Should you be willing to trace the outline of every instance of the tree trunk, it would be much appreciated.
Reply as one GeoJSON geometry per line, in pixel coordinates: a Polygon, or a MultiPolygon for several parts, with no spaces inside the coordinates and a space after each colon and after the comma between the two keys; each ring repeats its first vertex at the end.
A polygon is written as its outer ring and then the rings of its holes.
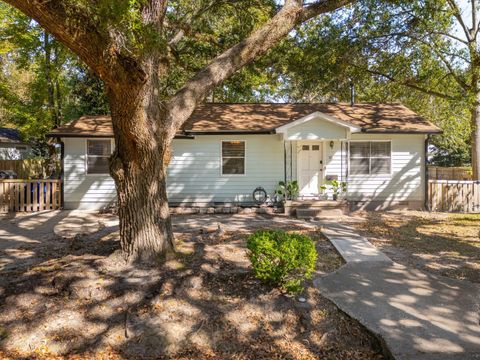
{"type": "Polygon", "coordinates": [[[476,95],[476,100],[474,106],[471,111],[471,156],[472,160],[473,180],[480,180],[480,93],[476,95]]]}
{"type": "Polygon", "coordinates": [[[140,86],[138,90],[133,86],[126,86],[120,89],[107,88],[115,137],[115,147],[110,164],[110,170],[116,184],[118,199],[121,245],[126,260],[131,261],[139,260],[145,262],[158,260],[168,252],[175,249],[166,191],[166,164],[168,163],[170,140],[166,135],[165,113],[161,109],[161,102],[156,95],[155,86],[149,84],[140,86]]]}
{"type": "Polygon", "coordinates": [[[55,109],[54,88],[52,77],[51,54],[51,43],[49,34],[46,32],[44,32],[44,50],[45,78],[47,85],[48,107],[55,125],[58,123],[55,109]]]}

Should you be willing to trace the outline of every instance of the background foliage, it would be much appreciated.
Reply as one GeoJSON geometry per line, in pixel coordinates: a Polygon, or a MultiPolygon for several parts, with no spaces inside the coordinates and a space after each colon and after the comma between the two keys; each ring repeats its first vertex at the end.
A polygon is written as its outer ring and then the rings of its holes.
{"type": "MultiPolygon", "coordinates": [[[[452,27],[451,14],[440,11],[445,1],[388,1],[362,0],[346,9],[310,21],[303,25],[261,59],[247,66],[213,91],[208,101],[225,102],[260,102],[277,101],[300,102],[327,101],[350,101],[350,83],[355,84],[358,102],[401,102],[442,127],[445,133],[432,138],[432,162],[441,165],[464,165],[470,161],[470,126],[468,110],[468,98],[463,94],[451,72],[429,46],[415,39],[433,31],[450,31],[452,27]],[[418,91],[404,85],[409,81],[433,93],[418,91]],[[436,96],[435,92],[446,93],[448,98],[436,96]]],[[[36,142],[40,148],[45,145],[45,134],[54,127],[81,115],[108,113],[108,105],[101,82],[73,55],[35,23],[16,10],[0,1],[0,126],[18,127],[27,139],[36,142]]],[[[165,96],[174,93],[178,86],[206,64],[207,60],[237,42],[268,19],[277,6],[274,0],[249,0],[245,1],[203,0],[196,2],[177,0],[171,2],[168,21],[174,29],[182,28],[186,35],[174,48],[172,59],[174,63],[164,85],[165,96]]],[[[163,46],[163,40],[149,35],[151,30],[135,26],[136,11],[123,12],[120,5],[133,6],[127,0],[114,7],[107,1],[99,1],[100,12],[108,12],[120,25],[129,23],[130,28],[125,43],[126,51],[149,51],[135,48],[136,38],[148,36],[152,39],[148,46],[163,46]]],[[[461,53],[462,50],[438,38],[438,46],[446,51],[461,53]]],[[[454,71],[456,76],[467,78],[466,65],[456,62],[454,71]]]]}

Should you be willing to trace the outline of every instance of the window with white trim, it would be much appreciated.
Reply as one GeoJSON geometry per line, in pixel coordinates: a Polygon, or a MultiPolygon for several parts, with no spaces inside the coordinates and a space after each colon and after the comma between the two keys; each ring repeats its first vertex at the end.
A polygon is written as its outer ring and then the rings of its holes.
{"type": "Polygon", "coordinates": [[[87,142],[87,174],[109,174],[109,158],[111,154],[111,139],[96,139],[92,140],[88,139],[87,142]]]}
{"type": "Polygon", "coordinates": [[[245,174],[245,141],[222,141],[221,157],[222,165],[222,175],[241,175],[245,174]]]}
{"type": "Polygon", "coordinates": [[[350,174],[355,175],[366,175],[373,174],[371,175],[391,174],[391,141],[352,141],[350,144],[350,174]]]}

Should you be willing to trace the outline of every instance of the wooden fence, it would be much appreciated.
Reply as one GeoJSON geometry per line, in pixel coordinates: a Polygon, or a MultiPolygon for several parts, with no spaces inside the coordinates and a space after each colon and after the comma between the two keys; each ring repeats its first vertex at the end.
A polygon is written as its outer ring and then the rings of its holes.
{"type": "Polygon", "coordinates": [[[480,181],[466,181],[444,180],[429,180],[428,191],[429,209],[432,211],[456,212],[473,213],[480,213],[480,181]]]}
{"type": "Polygon", "coordinates": [[[428,178],[431,180],[472,180],[472,169],[469,167],[446,167],[428,166],[428,178]]]}
{"type": "Polygon", "coordinates": [[[32,212],[46,210],[53,210],[60,209],[61,205],[61,180],[31,180],[8,179],[4,180],[0,180],[0,212],[32,212]]]}
{"type": "MultiPolygon", "coordinates": [[[[29,179],[44,178],[50,176],[50,172],[47,168],[47,160],[43,159],[26,159],[22,160],[0,160],[0,170],[12,170],[17,174],[17,178],[22,179],[29,179]]],[[[60,163],[57,161],[55,165],[57,173],[60,171],[60,163]]]]}

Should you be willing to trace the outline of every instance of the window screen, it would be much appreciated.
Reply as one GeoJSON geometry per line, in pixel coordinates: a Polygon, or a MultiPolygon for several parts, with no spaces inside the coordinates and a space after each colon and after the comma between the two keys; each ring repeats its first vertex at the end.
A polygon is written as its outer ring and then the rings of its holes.
{"type": "Polygon", "coordinates": [[[369,142],[350,142],[350,173],[354,175],[383,174],[390,174],[391,170],[391,143],[387,141],[377,142],[379,141],[373,141],[369,142]]]}
{"type": "Polygon", "coordinates": [[[111,141],[102,139],[103,140],[87,140],[87,174],[109,174],[109,158],[111,154],[111,141]]]}
{"type": "Polygon", "coordinates": [[[222,141],[222,174],[226,175],[235,174],[245,174],[245,141],[222,141]]]}

